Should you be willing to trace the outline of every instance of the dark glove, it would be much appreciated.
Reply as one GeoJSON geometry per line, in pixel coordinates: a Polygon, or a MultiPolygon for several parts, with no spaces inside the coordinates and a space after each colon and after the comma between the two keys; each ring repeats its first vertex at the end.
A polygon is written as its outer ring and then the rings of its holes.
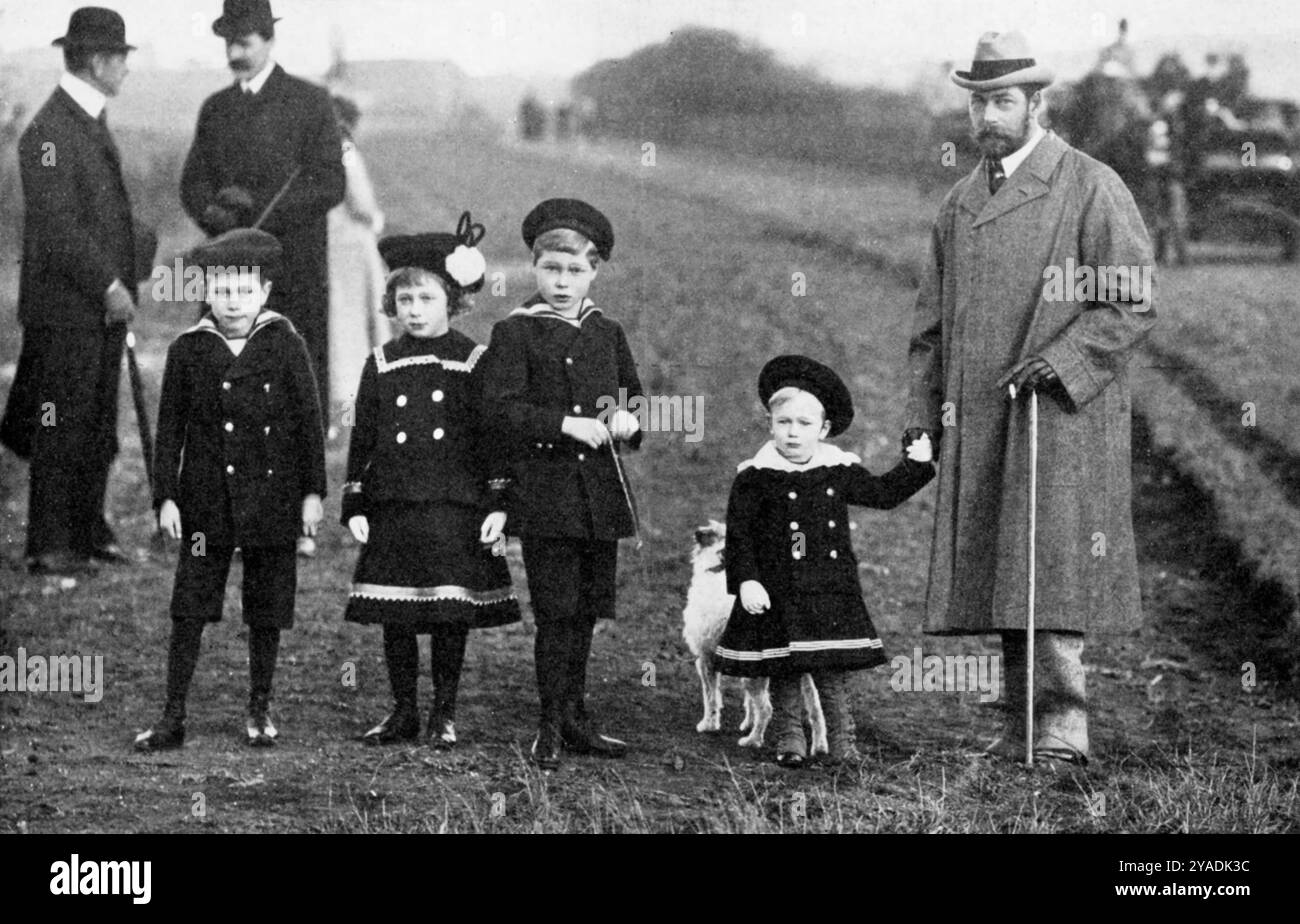
{"type": "Polygon", "coordinates": [[[904,453],[910,444],[924,435],[928,435],[931,441],[934,458],[938,459],[942,430],[931,430],[923,428],[915,427],[904,430],[902,438],[902,446],[904,453]]]}
{"type": "Polygon", "coordinates": [[[254,203],[251,193],[241,186],[233,185],[222,189],[217,193],[216,200],[217,204],[235,213],[245,217],[250,217],[254,207],[254,203]]]}
{"type": "Polygon", "coordinates": [[[201,226],[211,235],[219,235],[240,225],[237,215],[231,211],[218,205],[209,205],[203,212],[201,226]]]}
{"type": "Polygon", "coordinates": [[[1015,384],[1017,395],[1027,389],[1046,394],[1062,387],[1058,376],[1047,361],[1037,355],[1028,357],[1017,364],[997,382],[998,390],[1005,390],[1008,384],[1015,384]]]}

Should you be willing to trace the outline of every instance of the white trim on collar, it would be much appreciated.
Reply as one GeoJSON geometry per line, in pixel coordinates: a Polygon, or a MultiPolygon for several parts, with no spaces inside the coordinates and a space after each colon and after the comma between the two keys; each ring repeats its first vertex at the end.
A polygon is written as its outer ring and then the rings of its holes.
{"type": "Polygon", "coordinates": [[[738,472],[751,468],[792,472],[801,472],[828,466],[861,464],[861,458],[855,454],[844,451],[829,443],[820,443],[809,461],[801,465],[793,463],[780,454],[772,441],[768,441],[752,458],[741,463],[737,467],[738,472]]]}
{"type": "Polygon", "coordinates": [[[486,350],[486,345],[477,344],[465,361],[460,361],[443,359],[431,353],[407,357],[391,361],[387,360],[382,345],[374,348],[373,352],[378,372],[382,374],[406,367],[433,364],[440,364],[445,370],[468,373],[472,372],[480,358],[486,350]]]}
{"type": "Polygon", "coordinates": [[[106,104],[107,97],[98,89],[83,79],[74,74],[65,71],[60,78],[59,85],[91,118],[98,119],[106,104]]]}
{"type": "Polygon", "coordinates": [[[512,310],[509,316],[526,316],[559,320],[577,327],[581,327],[582,323],[590,317],[602,313],[590,298],[585,298],[576,317],[568,317],[558,312],[545,301],[529,306],[521,306],[512,310]]]}
{"type": "MultiPolygon", "coordinates": [[[[270,324],[279,321],[288,321],[283,315],[273,310],[263,309],[255,319],[246,339],[251,339],[254,334],[270,324]]],[[[227,339],[216,324],[210,313],[204,315],[194,326],[184,331],[182,335],[197,332],[207,332],[215,334],[223,339],[227,339]]]]}

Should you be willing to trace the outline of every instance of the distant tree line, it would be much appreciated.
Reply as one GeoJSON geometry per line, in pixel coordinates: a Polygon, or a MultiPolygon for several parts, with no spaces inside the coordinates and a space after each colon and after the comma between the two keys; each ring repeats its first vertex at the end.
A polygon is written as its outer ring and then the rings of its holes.
{"type": "Polygon", "coordinates": [[[574,96],[592,101],[592,129],[596,135],[633,138],[660,143],[690,143],[751,154],[872,168],[884,172],[913,172],[929,138],[928,117],[918,100],[905,94],[871,88],[851,88],[835,85],[810,72],[779,63],[772,52],[724,30],[692,27],[676,31],[666,42],[642,48],[624,59],[600,61],[573,80],[574,96]]]}

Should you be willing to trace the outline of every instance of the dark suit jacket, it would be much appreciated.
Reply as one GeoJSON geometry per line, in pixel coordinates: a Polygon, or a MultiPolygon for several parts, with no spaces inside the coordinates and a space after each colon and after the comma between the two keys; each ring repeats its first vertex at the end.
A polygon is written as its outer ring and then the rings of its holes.
{"type": "MultiPolygon", "coordinates": [[[[513,482],[507,495],[508,531],[514,535],[612,540],[633,535],[633,523],[609,444],[596,451],[563,435],[561,427],[564,416],[597,417],[623,392],[629,399],[644,394],[623,328],[593,307],[586,310],[580,328],[549,315],[544,305],[520,309],[494,326],[484,367],[484,399],[491,422],[512,456],[513,482]]],[[[639,447],[641,431],[631,443],[639,447]]]]}
{"type": "Polygon", "coordinates": [[[25,218],[18,315],[24,327],[104,329],[104,294],[115,278],[121,280],[133,294],[136,274],[133,225],[129,200],[122,177],[118,151],[107,129],[87,113],[60,87],[37,113],[21,137],[18,148],[25,209],[25,218]]]}
{"type": "Polygon", "coordinates": [[[210,96],[201,107],[194,141],[182,170],[181,199],[186,212],[209,235],[215,230],[203,222],[203,213],[225,186],[241,186],[249,192],[255,204],[241,224],[251,226],[298,166],[302,169],[261,228],[279,239],[284,251],[284,273],[272,292],[271,307],[296,319],[328,316],[327,213],[344,198],[345,184],[341,139],[327,92],[323,88],[287,74],[276,64],[260,92],[247,98],[236,83],[210,96]]]}
{"type": "Polygon", "coordinates": [[[182,517],[184,542],[191,543],[194,532],[202,532],[208,546],[252,546],[292,545],[301,531],[301,501],[309,494],[326,495],[324,443],[317,389],[303,340],[286,317],[266,310],[259,317],[241,354],[236,358],[209,317],[181,335],[169,349],[162,387],[155,456],[154,507],[170,498],[178,504],[182,517]]]}

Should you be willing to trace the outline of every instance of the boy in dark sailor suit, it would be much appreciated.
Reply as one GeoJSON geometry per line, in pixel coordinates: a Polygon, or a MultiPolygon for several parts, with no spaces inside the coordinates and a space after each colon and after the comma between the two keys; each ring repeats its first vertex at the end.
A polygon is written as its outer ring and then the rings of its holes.
{"type": "Polygon", "coordinates": [[[205,624],[221,620],[225,586],[234,550],[241,549],[243,565],[243,617],[249,628],[250,691],[246,729],[249,745],[273,745],[278,733],[268,714],[281,630],[293,626],[296,585],[295,543],[299,535],[314,535],[322,516],[322,499],[326,492],[323,431],[317,389],[304,341],[287,318],[264,308],[279,268],[281,249],[273,235],[242,228],[220,236],[192,251],[189,260],[205,270],[205,298],[211,311],[175,341],[168,352],[159,411],[153,492],[161,530],[182,541],[170,610],[173,623],[168,659],[166,702],[161,720],[136,738],[136,749],[148,751],[180,746],[184,740],[185,703],[205,624]]]}
{"type": "Polygon", "coordinates": [[[554,198],[538,205],[523,221],[523,239],[532,252],[538,292],[494,327],[485,361],[485,402],[500,438],[510,442],[514,476],[509,501],[510,533],[520,537],[536,626],[535,655],[540,704],[539,730],[532,748],[533,760],[544,769],[557,768],[561,746],[575,753],[622,756],[626,743],[598,733],[585,705],[587,664],[596,620],[614,617],[617,540],[635,533],[630,499],[616,453],[615,440],[638,448],[641,436],[636,418],[621,407],[610,412],[611,399],[643,395],[635,364],[622,326],[603,315],[587,295],[601,261],[610,259],[614,234],[607,218],[585,201],[554,198]]]}
{"type": "Polygon", "coordinates": [[[885,664],[883,647],[863,603],[857,563],[850,536],[849,504],[886,509],[899,505],[935,477],[928,435],[913,441],[893,469],[879,477],[866,470],[857,456],[822,441],[845,431],[854,417],[852,399],[842,380],[829,368],[805,356],[785,355],[767,362],[759,376],[759,397],[769,414],[772,439],[738,469],[727,508],[727,590],[738,597],[716,651],[720,671],[739,676],[770,676],[779,765],[790,768],[802,767],[807,753],[802,717],[801,674],[812,673],[824,706],[831,761],[859,760],[847,682],[848,672],[885,664]]]}

